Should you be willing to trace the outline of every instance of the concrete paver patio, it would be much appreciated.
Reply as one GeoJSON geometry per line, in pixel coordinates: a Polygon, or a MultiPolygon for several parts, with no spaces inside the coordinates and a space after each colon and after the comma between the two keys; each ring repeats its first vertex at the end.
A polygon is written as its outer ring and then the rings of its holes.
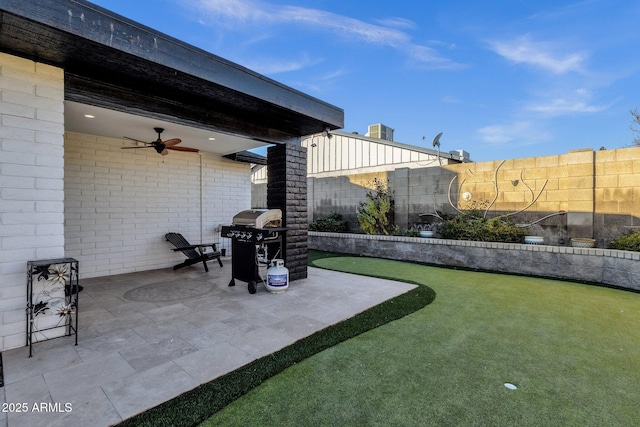
{"type": "Polygon", "coordinates": [[[110,426],[299,340],[413,288],[410,284],[363,277],[309,267],[309,278],[292,282],[284,294],[271,294],[261,284],[255,296],[248,293],[246,284],[236,280],[237,286],[228,288],[231,272],[231,261],[227,258],[223,269],[213,264],[207,274],[200,265],[176,271],[167,269],[80,280],[84,289],[79,295],[79,341],[76,347],[71,336],[33,344],[33,357],[29,359],[27,346],[3,352],[4,386],[0,398],[4,410],[0,415],[0,425],[13,426],[110,426]]]}

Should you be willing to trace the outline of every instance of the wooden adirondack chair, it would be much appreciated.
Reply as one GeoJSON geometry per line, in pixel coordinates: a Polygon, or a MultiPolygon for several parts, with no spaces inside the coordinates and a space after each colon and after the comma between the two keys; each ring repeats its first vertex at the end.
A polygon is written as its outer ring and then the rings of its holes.
{"type": "Polygon", "coordinates": [[[175,270],[201,262],[203,263],[205,271],[208,272],[207,260],[208,261],[216,259],[221,267],[224,267],[220,258],[221,254],[217,249],[215,243],[191,245],[180,233],[171,232],[165,235],[166,240],[175,246],[174,252],[181,251],[187,258],[185,261],[172,267],[175,270]],[[211,248],[211,251],[207,252],[205,248],[211,248]]]}

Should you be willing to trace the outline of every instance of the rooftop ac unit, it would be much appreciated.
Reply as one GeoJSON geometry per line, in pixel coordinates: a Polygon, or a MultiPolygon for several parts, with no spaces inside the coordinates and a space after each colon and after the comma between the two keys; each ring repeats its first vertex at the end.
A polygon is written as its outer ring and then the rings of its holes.
{"type": "Polygon", "coordinates": [[[459,149],[461,150],[453,150],[449,153],[459,157],[459,160],[468,162],[469,160],[470,162],[470,153],[466,152],[468,151],[463,150],[459,149]]]}
{"type": "Polygon", "coordinates": [[[368,136],[372,138],[376,138],[385,140],[389,141],[393,141],[393,135],[394,129],[389,127],[382,124],[375,124],[368,127],[368,136]]]}

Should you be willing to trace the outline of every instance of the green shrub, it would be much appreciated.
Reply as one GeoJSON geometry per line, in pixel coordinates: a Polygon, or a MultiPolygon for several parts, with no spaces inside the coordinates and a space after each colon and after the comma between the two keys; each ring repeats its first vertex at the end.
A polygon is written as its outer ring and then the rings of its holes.
{"type": "Polygon", "coordinates": [[[413,228],[411,228],[405,231],[404,236],[409,237],[419,237],[420,235],[420,230],[413,228]]]}
{"type": "Polygon", "coordinates": [[[620,250],[635,251],[640,251],[640,231],[627,235],[621,236],[615,239],[610,243],[610,248],[620,250]]]}
{"type": "Polygon", "coordinates": [[[366,234],[382,234],[387,235],[399,232],[398,228],[394,224],[394,201],[386,183],[376,178],[373,181],[374,189],[367,192],[366,196],[367,200],[359,204],[357,216],[360,226],[366,234]]]}
{"type": "Polygon", "coordinates": [[[440,232],[441,236],[446,239],[499,242],[510,243],[521,243],[526,233],[524,229],[519,227],[505,219],[499,217],[487,219],[483,217],[476,211],[469,211],[456,216],[452,219],[445,221],[440,232]]]}
{"type": "Polygon", "coordinates": [[[315,220],[309,224],[309,231],[330,232],[339,232],[337,233],[347,232],[348,228],[347,223],[343,220],[341,215],[337,213],[332,213],[327,216],[319,218],[315,220]]]}

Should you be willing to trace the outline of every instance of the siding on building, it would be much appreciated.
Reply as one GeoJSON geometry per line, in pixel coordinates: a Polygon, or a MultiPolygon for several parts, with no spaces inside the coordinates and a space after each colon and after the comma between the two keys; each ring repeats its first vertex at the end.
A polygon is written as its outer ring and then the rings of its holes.
{"type": "Polygon", "coordinates": [[[310,135],[303,138],[301,144],[308,149],[308,176],[318,177],[327,176],[336,176],[346,171],[356,171],[363,173],[385,170],[390,170],[401,167],[418,168],[444,165],[459,162],[459,156],[449,153],[440,153],[439,157],[437,151],[420,147],[343,132],[333,132],[331,139],[321,134],[310,135]]]}

